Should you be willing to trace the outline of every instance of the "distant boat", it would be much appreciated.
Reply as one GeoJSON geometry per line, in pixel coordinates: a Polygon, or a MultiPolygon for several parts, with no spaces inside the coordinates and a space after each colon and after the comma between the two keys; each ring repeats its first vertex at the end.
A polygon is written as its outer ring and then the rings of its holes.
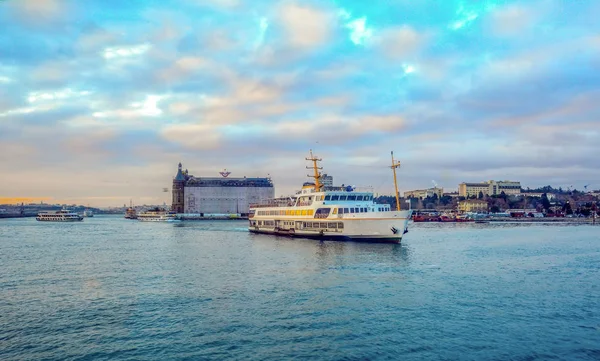
{"type": "Polygon", "coordinates": [[[90,209],[85,209],[83,213],[83,217],[93,217],[94,215],[92,210],[90,209]]]}
{"type": "Polygon", "coordinates": [[[130,200],[130,205],[128,209],[126,210],[124,218],[129,219],[136,219],[138,218],[137,213],[135,209],[132,205],[132,203],[130,200]]]}
{"type": "Polygon", "coordinates": [[[138,217],[137,213],[135,209],[135,208],[130,207],[126,210],[124,218],[129,219],[137,219],[138,217]]]}
{"type": "Polygon", "coordinates": [[[83,221],[83,216],[68,210],[63,209],[58,211],[46,211],[40,212],[36,218],[36,220],[40,221],[61,222],[66,222],[83,221]]]}
{"type": "Polygon", "coordinates": [[[170,212],[164,209],[162,209],[157,207],[140,213],[137,217],[138,221],[149,222],[170,222],[181,221],[176,218],[176,214],[174,212],[170,212]]]}

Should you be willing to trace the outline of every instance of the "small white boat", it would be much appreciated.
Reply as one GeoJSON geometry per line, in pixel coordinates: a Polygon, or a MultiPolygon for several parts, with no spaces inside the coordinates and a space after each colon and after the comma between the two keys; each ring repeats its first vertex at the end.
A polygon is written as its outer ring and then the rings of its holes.
{"type": "Polygon", "coordinates": [[[137,215],[137,220],[145,222],[176,222],[181,220],[176,218],[176,214],[174,212],[170,212],[164,209],[158,208],[147,210],[138,214],[137,215]]]}
{"type": "Polygon", "coordinates": [[[83,217],[80,215],[71,211],[64,209],[57,211],[44,211],[37,214],[36,220],[40,221],[61,222],[68,222],[83,221],[83,217]]]}
{"type": "Polygon", "coordinates": [[[83,217],[93,217],[94,215],[92,210],[90,209],[85,209],[83,213],[83,217]]]}

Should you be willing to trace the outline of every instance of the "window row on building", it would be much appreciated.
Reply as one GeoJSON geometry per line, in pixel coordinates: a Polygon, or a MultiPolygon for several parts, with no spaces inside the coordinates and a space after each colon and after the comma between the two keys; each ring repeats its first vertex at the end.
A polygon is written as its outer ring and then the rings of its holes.
{"type": "Polygon", "coordinates": [[[495,195],[499,195],[504,192],[506,195],[517,194],[521,194],[521,184],[517,181],[495,181],[492,180],[480,183],[466,183],[466,182],[459,184],[459,196],[465,197],[478,196],[481,194],[490,196],[495,195]]]}

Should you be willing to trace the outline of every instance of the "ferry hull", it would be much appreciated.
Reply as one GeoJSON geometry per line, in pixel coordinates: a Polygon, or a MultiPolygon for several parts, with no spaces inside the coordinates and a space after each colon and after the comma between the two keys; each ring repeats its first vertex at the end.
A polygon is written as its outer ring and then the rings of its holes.
{"type": "Polygon", "coordinates": [[[381,243],[400,243],[403,236],[407,231],[408,222],[411,216],[412,211],[392,211],[387,214],[393,217],[372,218],[374,217],[362,217],[358,216],[349,218],[337,217],[322,219],[314,219],[276,220],[273,222],[276,226],[265,226],[256,220],[252,220],[248,230],[253,233],[257,233],[274,235],[326,240],[349,241],[381,243]],[[320,228],[315,228],[316,224],[320,228]]]}
{"type": "Polygon", "coordinates": [[[392,243],[397,244],[401,243],[402,236],[361,236],[340,235],[328,234],[313,234],[297,232],[289,232],[281,231],[249,229],[250,233],[261,234],[265,234],[277,236],[298,238],[313,239],[325,241],[359,242],[374,243],[392,243]]]}

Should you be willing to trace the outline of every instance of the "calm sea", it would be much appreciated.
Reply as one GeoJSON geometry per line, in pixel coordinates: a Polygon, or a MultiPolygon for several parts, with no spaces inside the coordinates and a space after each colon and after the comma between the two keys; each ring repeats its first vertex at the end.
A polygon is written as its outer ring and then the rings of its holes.
{"type": "Polygon", "coordinates": [[[247,234],[244,221],[192,222],[176,224],[144,223],[113,216],[97,216],[75,224],[43,223],[30,219],[0,220],[0,360],[283,360],[290,359],[335,360],[600,360],[600,227],[591,225],[413,224],[402,245],[323,242],[247,234]]]}

